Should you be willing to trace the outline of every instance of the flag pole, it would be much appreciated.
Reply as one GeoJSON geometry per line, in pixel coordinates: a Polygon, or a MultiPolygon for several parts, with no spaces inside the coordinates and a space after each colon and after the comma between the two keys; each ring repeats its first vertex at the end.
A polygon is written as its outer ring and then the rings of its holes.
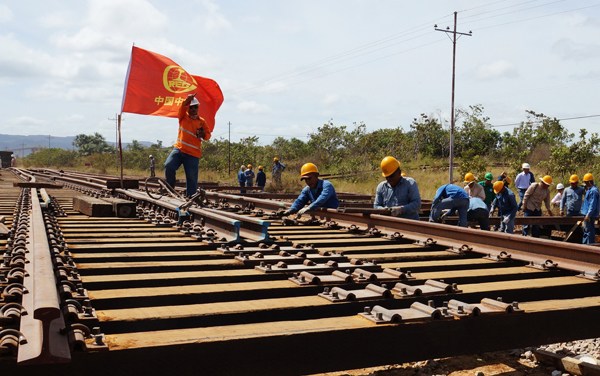
{"type": "Polygon", "coordinates": [[[123,183],[123,154],[121,138],[121,127],[122,113],[119,113],[117,118],[118,120],[118,146],[119,154],[120,176],[120,186],[122,190],[124,186],[123,183]]]}

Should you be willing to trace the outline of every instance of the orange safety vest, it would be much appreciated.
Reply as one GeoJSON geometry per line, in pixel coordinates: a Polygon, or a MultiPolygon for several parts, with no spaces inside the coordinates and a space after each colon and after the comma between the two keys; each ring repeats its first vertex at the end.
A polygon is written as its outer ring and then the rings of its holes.
{"type": "Polygon", "coordinates": [[[192,119],[188,114],[189,105],[182,105],[178,113],[179,125],[178,137],[174,147],[180,150],[184,153],[200,158],[202,153],[201,144],[201,140],[196,136],[198,129],[203,128],[204,130],[204,139],[207,140],[211,138],[211,133],[206,124],[205,120],[201,117],[198,119],[192,119]]]}

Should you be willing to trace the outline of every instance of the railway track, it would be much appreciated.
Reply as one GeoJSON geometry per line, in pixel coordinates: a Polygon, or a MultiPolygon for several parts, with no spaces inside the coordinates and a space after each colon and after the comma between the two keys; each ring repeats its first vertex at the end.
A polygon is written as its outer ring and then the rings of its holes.
{"type": "Polygon", "coordinates": [[[333,210],[317,212],[312,220],[283,221],[274,213],[289,204],[278,200],[207,191],[210,206],[189,209],[193,220],[177,227],[177,199],[152,200],[141,190],[112,188],[105,177],[44,171],[21,171],[19,176],[5,170],[0,177],[0,216],[10,232],[0,245],[5,257],[0,269],[0,369],[7,372],[33,372],[37,374],[130,374],[176,372],[183,374],[301,374],[348,369],[504,349],[600,336],[600,327],[592,324],[600,311],[600,255],[594,247],[387,217],[376,214],[345,213],[333,210]],[[109,197],[118,216],[88,216],[73,208],[78,198],[91,196],[109,197]],[[135,202],[134,213],[122,209],[135,202]]]}

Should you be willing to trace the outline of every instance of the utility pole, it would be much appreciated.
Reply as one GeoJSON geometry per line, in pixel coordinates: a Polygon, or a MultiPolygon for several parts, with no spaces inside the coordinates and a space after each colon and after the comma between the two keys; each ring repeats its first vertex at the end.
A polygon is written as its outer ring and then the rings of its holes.
{"type": "Polygon", "coordinates": [[[231,176],[231,148],[230,150],[231,142],[231,134],[230,130],[231,126],[231,122],[228,122],[228,163],[228,176],[231,176]]]}
{"type": "Polygon", "coordinates": [[[450,139],[449,162],[449,184],[453,183],[454,152],[454,139],[455,117],[454,103],[455,93],[455,72],[456,50],[456,42],[460,36],[472,36],[472,30],[467,33],[457,32],[457,13],[455,10],[454,15],[454,22],[453,31],[450,30],[450,26],[445,29],[441,29],[437,28],[437,25],[433,25],[435,30],[444,32],[448,35],[452,33],[452,37],[449,36],[453,44],[452,69],[452,78],[451,101],[451,116],[450,139]]]}
{"type": "Polygon", "coordinates": [[[113,121],[115,121],[116,126],[115,129],[115,143],[116,157],[115,164],[116,162],[116,167],[119,168],[119,150],[118,146],[119,134],[119,115],[115,113],[115,118],[108,118],[108,120],[113,121]]]}

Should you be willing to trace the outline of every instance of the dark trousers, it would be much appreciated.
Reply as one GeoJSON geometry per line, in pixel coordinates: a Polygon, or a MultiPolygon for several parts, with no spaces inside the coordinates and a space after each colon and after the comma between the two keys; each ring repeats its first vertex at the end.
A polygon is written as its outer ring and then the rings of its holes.
{"type": "Polygon", "coordinates": [[[479,225],[481,230],[484,230],[489,231],[490,227],[489,222],[489,212],[485,209],[481,208],[477,208],[477,209],[467,211],[467,215],[468,221],[474,221],[478,222],[479,225]]]}
{"type": "MultiPolygon", "coordinates": [[[[539,225],[523,225],[522,229],[522,233],[524,236],[528,236],[531,231],[531,237],[536,237],[536,238],[540,236],[540,230],[539,225]]],[[[534,216],[541,216],[543,211],[539,210],[531,210],[525,209],[524,211],[524,215],[525,217],[534,216]]]]}

